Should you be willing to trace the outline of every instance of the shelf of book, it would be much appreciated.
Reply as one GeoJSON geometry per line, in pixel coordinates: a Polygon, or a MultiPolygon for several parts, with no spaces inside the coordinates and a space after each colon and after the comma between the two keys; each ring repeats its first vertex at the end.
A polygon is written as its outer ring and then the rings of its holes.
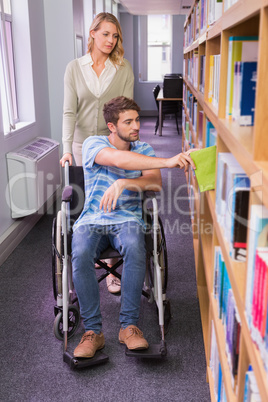
{"type": "Polygon", "coordinates": [[[254,158],[259,161],[268,159],[268,152],[267,147],[263,147],[263,139],[267,137],[268,118],[267,113],[267,106],[266,108],[267,100],[268,76],[267,72],[268,58],[268,6],[261,11],[260,26],[260,35],[259,58],[257,77],[258,82],[262,82],[262,87],[257,86],[256,95],[256,110],[255,135],[254,158]]]}
{"type": "Polygon", "coordinates": [[[226,265],[231,284],[236,301],[237,306],[240,316],[244,310],[244,306],[243,302],[245,286],[246,274],[246,268],[245,263],[241,262],[235,262],[230,258],[229,253],[229,248],[227,243],[223,235],[221,226],[216,223],[215,226],[216,235],[220,245],[226,265]]]}
{"type": "Polygon", "coordinates": [[[208,365],[207,370],[208,380],[210,389],[211,401],[212,402],[216,402],[216,399],[214,393],[214,380],[212,372],[210,367],[208,365]]]}
{"type": "Polygon", "coordinates": [[[217,220],[217,217],[215,211],[215,191],[210,191],[206,193],[206,194],[210,211],[213,221],[213,225],[217,239],[221,247],[226,265],[236,300],[239,313],[240,315],[244,310],[244,306],[243,304],[245,288],[246,270],[245,263],[241,262],[236,262],[230,258],[229,247],[223,233],[222,229],[217,220]]]}
{"type": "Polygon", "coordinates": [[[241,317],[242,327],[242,333],[244,337],[247,350],[252,366],[254,370],[259,389],[260,394],[263,402],[267,400],[268,392],[268,386],[267,373],[265,370],[262,358],[261,359],[260,353],[257,347],[252,341],[250,332],[244,312],[241,317]]]}
{"type": "MultiPolygon", "coordinates": [[[[256,378],[256,394],[260,401],[268,401],[268,319],[261,322],[261,332],[255,321],[260,307],[265,315],[267,300],[258,298],[254,301],[265,305],[254,305],[253,285],[261,292],[265,288],[260,281],[266,277],[255,266],[258,257],[268,264],[267,254],[259,255],[251,261],[249,254],[253,248],[243,243],[234,244],[232,239],[228,237],[234,228],[235,221],[231,220],[230,209],[235,216],[238,206],[245,205],[243,213],[248,214],[243,235],[248,237],[252,231],[249,211],[252,211],[252,205],[262,205],[268,209],[268,115],[267,111],[268,65],[268,0],[223,0],[221,7],[216,0],[195,0],[190,12],[191,16],[185,23],[184,72],[184,124],[187,129],[183,131],[183,149],[216,146],[218,157],[228,168],[229,173],[221,173],[226,180],[237,180],[236,189],[231,191],[232,204],[228,205],[229,211],[225,210],[226,199],[222,192],[220,200],[221,206],[219,211],[218,202],[222,189],[231,187],[221,183],[217,182],[217,168],[215,190],[202,192],[197,189],[195,174],[189,180],[189,184],[194,187],[194,194],[201,199],[190,204],[194,227],[198,226],[199,234],[194,233],[194,246],[198,292],[207,362],[207,376],[210,386],[212,400],[242,401],[247,390],[249,374],[252,369],[256,378]],[[236,312],[236,325],[240,326],[239,355],[235,356],[238,367],[230,363],[230,333],[226,332],[230,330],[226,308],[236,312]],[[211,358],[212,334],[214,327],[223,381],[223,387],[210,366],[211,358]],[[224,275],[220,286],[226,286],[223,297],[228,296],[228,303],[218,306],[218,275],[224,275]],[[241,189],[242,179],[238,177],[247,177],[247,184],[241,189]],[[209,224],[213,230],[209,233],[203,230],[209,224]],[[219,267],[217,258],[219,251],[221,256],[219,267]],[[246,204],[241,200],[247,200],[246,204]]],[[[258,245],[254,247],[266,247],[264,251],[255,251],[266,253],[268,249],[268,240],[266,245],[258,245]]],[[[268,225],[265,230],[268,238],[268,225]]]]}
{"type": "Polygon", "coordinates": [[[232,380],[230,370],[225,352],[226,348],[225,334],[223,326],[221,321],[218,317],[218,310],[215,298],[214,298],[213,294],[210,294],[210,302],[212,314],[212,319],[214,323],[215,327],[216,336],[219,355],[222,371],[223,379],[225,386],[226,394],[228,402],[236,401],[236,397],[233,388],[232,384],[232,380]]]}
{"type": "Polygon", "coordinates": [[[255,1],[249,0],[239,0],[223,14],[222,21],[222,29],[226,29],[230,28],[235,25],[239,24],[241,21],[246,20],[258,13],[262,6],[262,0],[253,0],[255,1]]]}
{"type": "MultiPolygon", "coordinates": [[[[208,294],[206,286],[201,286],[199,285],[197,289],[198,289],[198,297],[200,308],[202,326],[203,336],[203,340],[207,340],[209,336],[209,307],[210,303],[208,294]]],[[[209,354],[208,343],[204,341],[205,354],[208,359],[209,354]]]]}

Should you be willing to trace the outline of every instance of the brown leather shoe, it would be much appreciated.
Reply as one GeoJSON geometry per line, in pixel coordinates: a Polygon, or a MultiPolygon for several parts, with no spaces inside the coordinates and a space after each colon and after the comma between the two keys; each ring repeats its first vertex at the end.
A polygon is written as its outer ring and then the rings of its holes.
{"type": "Polygon", "coordinates": [[[119,334],[119,339],[120,343],[122,343],[126,344],[127,348],[131,350],[135,350],[146,349],[150,346],[149,345],[145,338],[144,339],[143,334],[141,330],[137,327],[133,325],[129,325],[126,329],[121,328],[119,334]]]}
{"type": "Polygon", "coordinates": [[[108,291],[113,294],[120,293],[121,291],[121,282],[118,278],[111,274],[109,274],[106,278],[106,282],[108,291]]]}
{"type": "Polygon", "coordinates": [[[99,350],[103,348],[105,344],[105,340],[102,331],[99,335],[94,332],[95,331],[90,330],[90,331],[85,332],[79,344],[75,349],[74,352],[74,357],[90,358],[94,356],[97,350],[99,350]]]}

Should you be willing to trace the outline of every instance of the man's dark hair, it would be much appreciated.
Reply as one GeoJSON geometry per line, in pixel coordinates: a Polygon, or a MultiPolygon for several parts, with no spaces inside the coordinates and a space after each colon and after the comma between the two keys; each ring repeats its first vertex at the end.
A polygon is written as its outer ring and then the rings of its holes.
{"type": "Polygon", "coordinates": [[[128,110],[134,110],[138,112],[140,111],[140,108],[134,100],[123,96],[119,96],[110,100],[110,101],[104,104],[103,113],[103,114],[106,124],[110,122],[116,125],[119,119],[119,114],[124,112],[128,110]]]}

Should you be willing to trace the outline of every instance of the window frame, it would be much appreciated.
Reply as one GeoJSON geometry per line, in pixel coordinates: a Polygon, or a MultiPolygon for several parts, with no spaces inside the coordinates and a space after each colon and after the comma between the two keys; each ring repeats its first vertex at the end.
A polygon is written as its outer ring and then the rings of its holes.
{"type": "MultiPolygon", "coordinates": [[[[162,78],[159,78],[159,80],[148,80],[148,47],[149,49],[148,41],[148,16],[139,16],[139,82],[157,82],[162,83],[162,78]],[[146,38],[146,40],[143,39],[146,38]]],[[[163,49],[165,46],[165,52],[167,55],[167,51],[166,47],[170,49],[170,58],[171,56],[170,65],[170,70],[172,70],[172,61],[173,53],[172,55],[173,43],[173,20],[171,15],[171,36],[170,45],[154,45],[163,49]]],[[[164,14],[158,14],[161,15],[164,22],[164,14]]],[[[161,53],[161,62],[162,60],[163,50],[161,53]]],[[[163,63],[167,63],[166,59],[163,63]]]]}
{"type": "MultiPolygon", "coordinates": [[[[0,96],[0,134],[6,139],[8,139],[19,133],[27,127],[31,126],[36,122],[35,113],[34,92],[33,73],[31,43],[29,17],[29,7],[28,0],[20,0],[19,2],[15,0],[10,0],[12,21],[13,56],[14,64],[14,70],[16,86],[16,96],[18,116],[16,120],[16,125],[14,129],[4,127],[3,108],[1,101],[2,96],[0,96]]],[[[0,0],[0,4],[3,4],[3,0],[0,0]]]]}
{"type": "Polygon", "coordinates": [[[2,86],[1,99],[1,107],[3,122],[4,134],[7,134],[16,128],[16,124],[19,120],[18,117],[18,113],[16,89],[16,77],[15,72],[14,49],[13,43],[12,20],[11,6],[10,2],[0,0],[0,14],[1,18],[0,23],[0,55],[2,63],[0,74],[1,86],[2,86]]]}

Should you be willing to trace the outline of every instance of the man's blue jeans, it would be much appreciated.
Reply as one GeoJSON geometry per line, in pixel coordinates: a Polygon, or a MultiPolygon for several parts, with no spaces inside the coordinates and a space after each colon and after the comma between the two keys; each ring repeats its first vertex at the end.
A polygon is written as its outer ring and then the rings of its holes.
{"type": "Polygon", "coordinates": [[[145,276],[146,264],[146,254],[144,232],[143,227],[139,224],[135,222],[127,222],[122,224],[110,225],[84,225],[77,228],[73,234],[72,243],[72,256],[73,278],[74,285],[80,306],[80,312],[84,322],[85,330],[92,330],[97,334],[101,333],[102,323],[100,308],[100,303],[99,286],[95,270],[95,262],[102,252],[111,244],[122,256],[124,261],[121,282],[121,299],[120,322],[122,329],[130,325],[137,325],[139,317],[140,306],[142,290],[145,276]]]}

